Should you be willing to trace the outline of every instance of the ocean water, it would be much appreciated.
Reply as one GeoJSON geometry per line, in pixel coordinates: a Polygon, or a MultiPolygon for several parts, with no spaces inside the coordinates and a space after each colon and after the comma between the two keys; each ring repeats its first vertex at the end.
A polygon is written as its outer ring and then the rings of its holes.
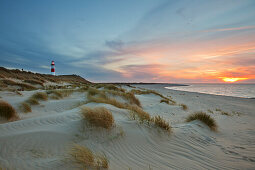
{"type": "Polygon", "coordinates": [[[206,84],[202,83],[200,84],[186,84],[190,86],[182,86],[164,87],[168,89],[169,89],[185,91],[191,92],[195,92],[211,94],[218,95],[230,96],[248,98],[255,98],[255,84],[206,84]]]}

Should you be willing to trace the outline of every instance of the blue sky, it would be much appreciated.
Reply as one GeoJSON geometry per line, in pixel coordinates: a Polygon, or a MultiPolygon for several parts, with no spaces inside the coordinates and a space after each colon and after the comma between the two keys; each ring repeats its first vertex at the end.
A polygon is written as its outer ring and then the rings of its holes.
{"type": "Polygon", "coordinates": [[[216,0],[212,1],[200,0],[182,0],[178,1],[168,0],[130,0],[126,1],[112,0],[103,1],[96,0],[92,1],[78,0],[71,1],[63,0],[45,0],[41,1],[29,0],[0,0],[0,66],[12,68],[22,68],[43,73],[48,73],[51,60],[56,61],[56,74],[78,74],[89,80],[97,82],[141,82],[176,82],[180,83],[191,82],[221,82],[223,77],[247,78],[243,82],[255,82],[255,0],[216,0]]]}

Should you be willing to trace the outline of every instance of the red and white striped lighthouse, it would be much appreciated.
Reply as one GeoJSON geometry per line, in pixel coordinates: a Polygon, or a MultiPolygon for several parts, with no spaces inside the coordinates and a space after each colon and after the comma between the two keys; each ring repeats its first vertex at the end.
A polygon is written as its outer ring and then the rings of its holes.
{"type": "Polygon", "coordinates": [[[54,75],[55,75],[55,64],[53,60],[51,63],[51,74],[54,75]]]}

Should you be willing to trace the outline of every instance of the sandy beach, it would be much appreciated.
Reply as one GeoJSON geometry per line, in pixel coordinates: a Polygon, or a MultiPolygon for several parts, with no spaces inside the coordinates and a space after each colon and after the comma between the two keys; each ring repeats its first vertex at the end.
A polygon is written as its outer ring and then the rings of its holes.
{"type": "MultiPolygon", "coordinates": [[[[68,96],[58,100],[48,98],[48,101],[40,101],[39,105],[33,105],[31,113],[23,113],[20,109],[20,103],[26,100],[33,94],[39,91],[43,92],[47,90],[21,91],[22,96],[8,91],[0,91],[1,100],[7,101],[17,110],[20,120],[11,122],[1,119],[0,130],[0,167],[3,169],[78,169],[82,167],[74,161],[70,154],[72,148],[74,144],[85,146],[96,153],[103,153],[106,157],[108,161],[108,169],[118,170],[119,169],[254,169],[255,165],[255,119],[254,106],[255,100],[242,98],[220,96],[164,89],[164,85],[144,85],[122,86],[127,92],[133,89],[145,90],[146,89],[154,90],[176,102],[175,104],[160,103],[161,97],[154,94],[135,94],[136,98],[141,102],[141,108],[152,116],[160,116],[165,120],[170,123],[171,128],[170,132],[150,124],[140,122],[131,118],[129,110],[116,107],[110,104],[90,102],[86,102],[88,99],[86,90],[81,92],[75,91],[68,96]],[[92,108],[100,106],[108,109],[112,114],[115,121],[114,126],[110,129],[100,128],[85,124],[80,112],[81,108],[85,106],[92,108]],[[215,120],[218,126],[217,131],[213,131],[203,123],[197,120],[189,122],[184,121],[189,114],[199,111],[205,112],[215,120]],[[179,104],[185,104],[188,108],[185,109],[179,104]]],[[[117,96],[113,97],[119,101],[126,102],[117,96]]]]}

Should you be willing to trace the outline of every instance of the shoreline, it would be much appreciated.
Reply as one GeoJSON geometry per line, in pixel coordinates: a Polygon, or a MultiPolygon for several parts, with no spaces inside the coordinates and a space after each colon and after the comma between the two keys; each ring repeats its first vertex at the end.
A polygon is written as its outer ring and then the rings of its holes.
{"type": "Polygon", "coordinates": [[[255,97],[252,97],[248,98],[250,97],[245,97],[231,96],[216,94],[206,93],[202,92],[198,92],[186,91],[182,90],[172,89],[169,88],[169,89],[165,87],[164,86],[165,89],[170,90],[182,92],[195,93],[200,94],[211,95],[215,96],[230,97],[234,98],[247,99],[255,99],[255,97]]]}
{"type": "MultiPolygon", "coordinates": [[[[251,99],[255,99],[255,97],[245,97],[239,96],[235,95],[237,96],[231,95],[233,96],[229,95],[219,94],[211,93],[207,92],[209,93],[205,92],[191,91],[179,89],[172,89],[171,87],[167,86],[163,88],[170,90],[174,90],[182,92],[198,93],[201,94],[208,94],[218,96],[234,97],[240,98],[251,99]]],[[[251,85],[253,85],[252,83],[251,85]]]]}

